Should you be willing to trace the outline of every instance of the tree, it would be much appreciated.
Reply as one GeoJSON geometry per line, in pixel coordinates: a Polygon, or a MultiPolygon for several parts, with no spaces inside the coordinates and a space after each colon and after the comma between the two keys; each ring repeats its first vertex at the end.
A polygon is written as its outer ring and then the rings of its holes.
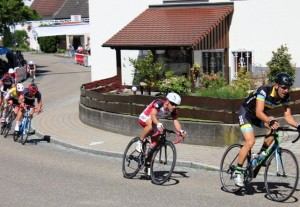
{"type": "Polygon", "coordinates": [[[9,38],[10,32],[10,26],[12,26],[18,23],[23,23],[30,20],[38,20],[42,18],[38,13],[37,11],[33,10],[31,10],[28,6],[24,6],[24,4],[22,0],[1,0],[0,3],[0,27],[4,34],[4,37],[9,38]]]}
{"type": "Polygon", "coordinates": [[[129,62],[135,67],[134,76],[134,82],[140,83],[141,82],[145,82],[148,89],[149,94],[149,96],[151,92],[151,88],[157,86],[158,80],[158,75],[162,72],[163,68],[163,65],[158,63],[154,62],[154,60],[152,52],[149,52],[144,58],[140,59],[135,59],[129,58],[129,62]]]}
{"type": "Polygon", "coordinates": [[[288,52],[288,47],[285,45],[281,45],[281,47],[276,50],[278,51],[274,52],[273,50],[272,55],[273,53],[272,59],[268,62],[267,63],[268,68],[269,66],[269,71],[267,75],[269,82],[274,82],[275,77],[278,73],[283,72],[287,73],[288,74],[294,79],[295,79],[295,67],[292,65],[291,60],[292,59],[290,54],[288,52]]]}

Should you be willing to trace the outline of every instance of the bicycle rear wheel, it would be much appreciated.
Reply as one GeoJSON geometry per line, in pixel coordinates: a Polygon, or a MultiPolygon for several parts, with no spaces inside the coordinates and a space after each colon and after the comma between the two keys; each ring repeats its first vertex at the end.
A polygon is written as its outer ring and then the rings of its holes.
{"type": "Polygon", "coordinates": [[[126,178],[130,179],[137,175],[137,174],[139,171],[141,163],[141,159],[142,153],[137,151],[136,150],[136,143],[139,139],[139,137],[135,137],[130,141],[125,150],[123,156],[122,164],[122,168],[123,176],[126,178]]]}
{"type": "Polygon", "coordinates": [[[242,188],[235,185],[234,180],[233,174],[236,168],[238,155],[242,145],[238,144],[234,144],[228,147],[228,148],[223,155],[220,166],[220,179],[224,190],[231,193],[234,193],[240,190],[242,188]]]}
{"type": "Polygon", "coordinates": [[[0,134],[3,135],[7,124],[3,122],[2,124],[1,122],[1,125],[0,134]]]}
{"type": "Polygon", "coordinates": [[[14,113],[12,110],[8,115],[6,119],[6,124],[5,128],[3,132],[4,138],[5,138],[7,137],[9,132],[10,132],[12,125],[12,124],[14,117],[14,113]]]}
{"type": "Polygon", "coordinates": [[[176,155],[177,155],[175,146],[172,142],[166,141],[164,145],[156,150],[155,151],[153,155],[153,160],[152,160],[150,168],[151,172],[151,178],[153,183],[159,185],[161,185],[167,181],[170,177],[175,167],[176,161],[176,155]]]}
{"type": "Polygon", "coordinates": [[[278,148],[278,153],[274,152],[272,154],[270,157],[266,167],[265,172],[264,178],[266,190],[268,195],[273,201],[277,201],[281,202],[286,200],[290,198],[293,194],[297,186],[299,177],[299,171],[298,164],[297,160],[295,156],[290,150],[278,148]]]}

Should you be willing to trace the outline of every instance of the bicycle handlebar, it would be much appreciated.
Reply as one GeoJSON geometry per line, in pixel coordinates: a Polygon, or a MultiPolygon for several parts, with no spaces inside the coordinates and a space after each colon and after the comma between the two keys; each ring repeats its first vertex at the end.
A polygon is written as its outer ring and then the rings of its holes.
{"type": "Polygon", "coordinates": [[[175,144],[177,144],[181,142],[184,138],[181,134],[180,132],[175,132],[174,130],[164,129],[164,133],[176,134],[178,138],[174,141],[172,142],[175,144]]]}
{"type": "Polygon", "coordinates": [[[300,132],[296,129],[290,129],[289,126],[284,126],[280,127],[275,130],[271,130],[270,134],[266,135],[269,136],[273,134],[277,131],[281,131],[286,132],[284,131],[298,132],[298,134],[297,138],[292,141],[292,143],[293,143],[297,142],[300,138],[300,132]]]}
{"type": "MultiPolygon", "coordinates": [[[[34,107],[26,104],[23,106],[20,105],[20,108],[25,108],[23,109],[27,108],[26,109],[29,107],[30,108],[37,109],[39,108],[38,107],[34,107]]],[[[42,109],[41,107],[40,110],[38,110],[37,115],[39,115],[41,113],[42,109]]],[[[35,110],[35,112],[36,112],[36,111],[35,110]]]]}

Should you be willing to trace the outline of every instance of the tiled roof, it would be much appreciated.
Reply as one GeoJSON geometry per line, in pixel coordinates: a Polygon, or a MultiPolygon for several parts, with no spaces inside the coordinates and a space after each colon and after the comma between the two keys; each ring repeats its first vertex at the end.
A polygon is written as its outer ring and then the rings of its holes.
{"type": "Polygon", "coordinates": [[[89,17],[89,5],[88,0],[35,0],[30,7],[30,8],[35,10],[39,12],[44,18],[45,19],[69,19],[71,15],[81,15],[82,18],[86,18],[89,17]]]}
{"type": "Polygon", "coordinates": [[[57,11],[57,12],[54,16],[55,19],[59,19],[70,18],[71,15],[81,15],[82,18],[88,18],[89,16],[89,5],[88,0],[66,0],[64,4],[61,8],[61,9],[57,11]]]}
{"type": "Polygon", "coordinates": [[[34,0],[30,7],[30,8],[35,10],[45,18],[49,17],[48,18],[53,16],[53,14],[57,12],[57,11],[63,4],[66,0],[34,0]]]}
{"type": "Polygon", "coordinates": [[[164,6],[151,6],[143,12],[106,42],[101,46],[116,48],[116,47],[123,48],[162,47],[183,46],[191,46],[202,40],[210,31],[221,23],[227,16],[233,12],[233,4],[216,5],[210,4],[200,5],[199,4],[186,7],[182,6],[178,7],[170,6],[172,7],[164,6]]]}

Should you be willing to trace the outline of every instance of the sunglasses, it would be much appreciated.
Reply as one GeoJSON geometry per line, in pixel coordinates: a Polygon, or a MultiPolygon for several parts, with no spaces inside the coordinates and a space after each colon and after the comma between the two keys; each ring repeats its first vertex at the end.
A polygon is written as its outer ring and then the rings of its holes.
{"type": "Polygon", "coordinates": [[[283,85],[278,86],[284,90],[289,90],[291,88],[283,85]]]}
{"type": "Polygon", "coordinates": [[[169,103],[173,106],[179,106],[173,102],[169,101],[169,103]]]}

